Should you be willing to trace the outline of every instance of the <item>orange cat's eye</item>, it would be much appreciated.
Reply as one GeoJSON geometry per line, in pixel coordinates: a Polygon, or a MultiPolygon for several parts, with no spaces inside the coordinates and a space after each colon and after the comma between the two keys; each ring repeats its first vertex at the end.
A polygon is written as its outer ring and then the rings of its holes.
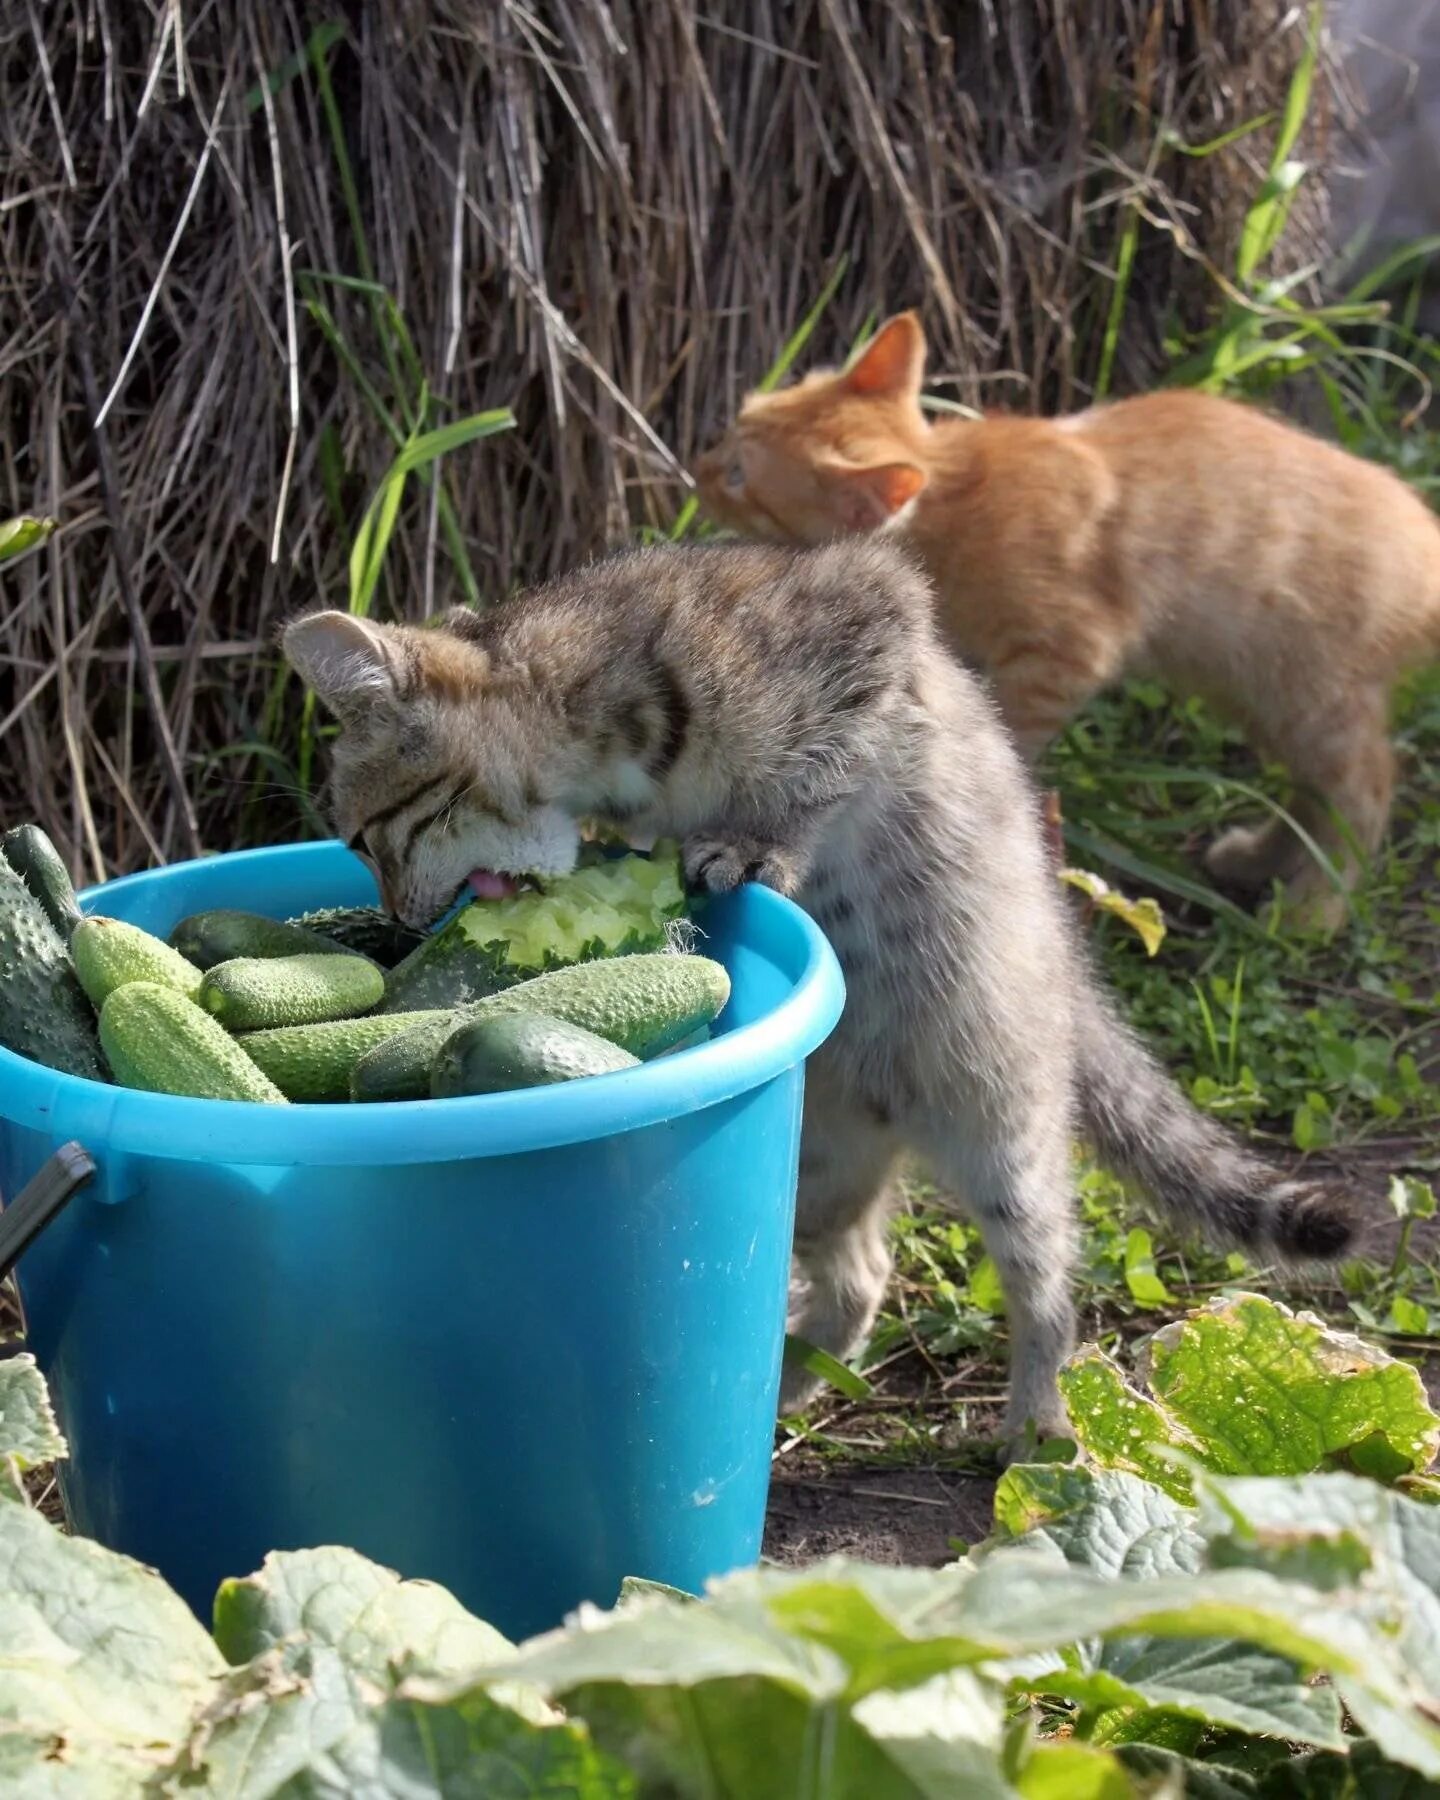
{"type": "Polygon", "coordinates": [[[725,482],[728,489],[735,494],[744,491],[746,480],[742,462],[737,458],[729,464],[726,471],[725,482]]]}

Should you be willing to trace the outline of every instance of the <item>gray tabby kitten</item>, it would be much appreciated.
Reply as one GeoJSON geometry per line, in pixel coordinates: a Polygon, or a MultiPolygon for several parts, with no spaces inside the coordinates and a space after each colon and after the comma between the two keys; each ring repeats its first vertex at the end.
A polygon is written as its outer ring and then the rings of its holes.
{"type": "MultiPolygon", "coordinates": [[[[1190,1105],[1120,1021],[1087,965],[1046,852],[1038,801],[985,693],[938,645],[926,580],[884,542],[851,540],[805,552],[755,545],[626,553],[565,575],[482,616],[453,611],[439,630],[385,627],[330,611],[291,624],[286,655],[342,721],[332,780],[338,830],[376,871],[386,906],[414,925],[431,921],[473,872],[482,891],[503,892],[509,873],[568,871],[578,850],[577,818],[604,817],[633,832],[681,838],[690,882],[716,892],[753,878],[795,897],[826,931],[844,969],[849,999],[838,1029],[809,1065],[799,1183],[792,1330],[843,1359],[864,1343],[887,1284],[894,1169],[901,1151],[918,1152],[979,1227],[1004,1283],[1013,1348],[1007,1437],[1065,1432],[1055,1373],[1073,1343],[1072,1131],[1083,1130],[1109,1167],[1136,1178],[1171,1212],[1266,1257],[1336,1258],[1352,1244],[1353,1218],[1341,1195],[1273,1171],[1190,1105]]],[[[782,1408],[802,1405],[815,1384],[787,1370],[782,1408]]]]}

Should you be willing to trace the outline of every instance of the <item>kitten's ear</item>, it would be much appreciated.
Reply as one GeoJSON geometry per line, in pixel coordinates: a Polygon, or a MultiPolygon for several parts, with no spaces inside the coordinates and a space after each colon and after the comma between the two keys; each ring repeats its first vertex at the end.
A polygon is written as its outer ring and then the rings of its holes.
{"type": "Polygon", "coordinates": [[[918,396],[923,378],[926,350],[923,332],[917,313],[910,311],[894,317],[882,325],[844,376],[845,386],[850,392],[864,396],[889,397],[918,396]]]}
{"type": "Polygon", "coordinates": [[[865,467],[833,465],[826,469],[832,490],[834,510],[838,520],[847,530],[858,532],[877,529],[922,491],[928,480],[926,473],[914,464],[896,462],[865,467]]]}
{"type": "Polygon", "coordinates": [[[383,627],[344,612],[328,611],[297,620],[286,628],[282,641],[285,658],[330,709],[342,717],[352,717],[380,701],[395,698],[400,691],[402,667],[393,640],[383,627]]]}

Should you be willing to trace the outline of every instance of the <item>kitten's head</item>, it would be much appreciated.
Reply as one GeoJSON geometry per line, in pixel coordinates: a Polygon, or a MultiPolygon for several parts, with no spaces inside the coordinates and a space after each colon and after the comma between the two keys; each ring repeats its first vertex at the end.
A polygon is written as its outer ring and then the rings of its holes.
{"type": "Polygon", "coordinates": [[[894,522],[927,483],[927,424],[919,404],[925,357],[924,335],[915,313],[904,313],[882,326],[850,369],[814,372],[791,388],[748,396],[730,433],[695,464],[700,501],[715,521],[766,541],[817,544],[842,535],[875,531],[894,522]]]}
{"type": "Polygon", "coordinates": [[[336,832],[372,867],[385,908],[413,926],[429,925],[454,899],[468,879],[478,893],[493,897],[513,890],[514,875],[568,873],[578,853],[578,827],[556,798],[565,783],[564,740],[524,670],[496,670],[485,648],[448,631],[384,626],[333,611],[297,620],[284,632],[284,654],[342,725],[332,760],[331,805],[336,832]]]}

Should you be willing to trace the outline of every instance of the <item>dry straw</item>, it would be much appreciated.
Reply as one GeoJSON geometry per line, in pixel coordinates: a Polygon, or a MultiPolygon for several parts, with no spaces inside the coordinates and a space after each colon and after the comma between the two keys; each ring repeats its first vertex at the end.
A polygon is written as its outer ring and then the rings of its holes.
{"type": "Polygon", "coordinates": [[[15,0],[0,13],[5,89],[0,107],[0,402],[6,427],[0,512],[56,513],[63,529],[0,578],[0,824],[38,816],[87,878],[248,836],[305,834],[298,695],[276,679],[276,621],[321,599],[344,604],[348,539],[402,437],[489,407],[512,406],[518,429],[452,453],[439,488],[412,477],[376,605],[418,616],[464,591],[458,547],[483,597],[582,557],[642,525],[665,529],[684,499],[683,468],[848,259],[810,350],[838,357],[874,311],[922,301],[955,400],[1016,407],[1077,405],[1092,391],[1125,224],[1141,222],[1113,385],[1133,388],[1154,369],[1165,323],[1199,320],[1214,294],[1206,260],[1227,267],[1267,133],[1203,158],[1180,153],[1280,107],[1305,22],[1284,0],[570,0],[375,0],[326,13],[280,0],[15,0]],[[379,283],[389,302],[334,277],[379,283]]]}

